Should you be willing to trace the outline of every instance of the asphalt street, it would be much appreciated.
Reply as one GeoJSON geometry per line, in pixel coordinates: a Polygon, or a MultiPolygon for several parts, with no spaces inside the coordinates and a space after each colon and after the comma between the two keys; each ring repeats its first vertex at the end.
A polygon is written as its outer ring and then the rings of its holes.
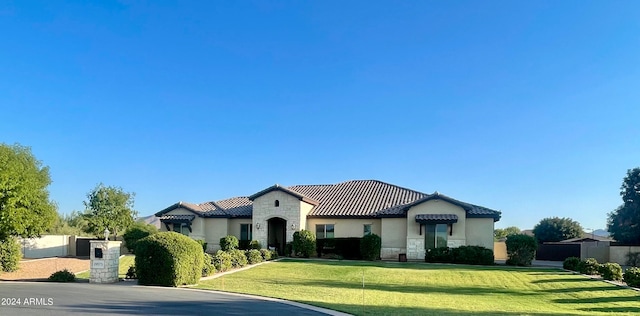
{"type": "Polygon", "coordinates": [[[0,282],[0,315],[155,315],[327,315],[323,313],[283,303],[256,298],[216,292],[188,290],[182,289],[134,286],[115,284],[63,283],[35,282],[0,282]]]}

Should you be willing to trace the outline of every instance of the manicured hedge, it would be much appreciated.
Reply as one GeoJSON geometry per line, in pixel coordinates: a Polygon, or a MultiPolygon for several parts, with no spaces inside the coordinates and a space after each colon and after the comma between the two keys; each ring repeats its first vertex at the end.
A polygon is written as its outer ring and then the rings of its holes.
{"type": "Polygon", "coordinates": [[[216,270],[215,266],[213,262],[213,256],[207,253],[204,253],[203,258],[202,278],[203,277],[210,276],[216,272],[216,270]]]}
{"type": "Polygon", "coordinates": [[[260,251],[255,249],[250,249],[252,250],[247,250],[245,254],[248,262],[248,264],[254,264],[259,263],[263,261],[263,259],[262,255],[260,251]]]}
{"type": "MultiPolygon", "coordinates": [[[[260,252],[263,259],[263,261],[267,261],[271,260],[272,256],[272,251],[267,249],[260,249],[260,252]]],[[[276,253],[277,255],[277,252],[276,253]]]]}
{"type": "Polygon", "coordinates": [[[600,265],[595,258],[589,258],[580,262],[578,265],[578,272],[589,275],[597,275],[599,271],[600,265]]]}
{"type": "Polygon", "coordinates": [[[328,255],[336,255],[341,257],[345,259],[358,260],[364,259],[361,250],[361,244],[362,238],[353,237],[351,238],[339,238],[317,239],[316,242],[316,250],[318,257],[322,257],[328,255]]]}
{"type": "Polygon", "coordinates": [[[138,283],[142,285],[178,286],[188,284],[196,284],[202,275],[203,257],[202,246],[192,239],[184,235],[174,232],[161,232],[149,236],[138,241],[136,248],[135,266],[139,278],[138,283]]]}
{"type": "Polygon", "coordinates": [[[22,257],[21,247],[17,241],[14,237],[9,237],[5,240],[0,242],[0,270],[6,272],[10,272],[17,271],[19,267],[19,263],[22,257]]]}
{"type": "Polygon", "coordinates": [[[530,266],[532,262],[535,257],[535,253],[537,249],[538,244],[534,237],[522,234],[516,234],[508,236],[505,242],[506,243],[508,259],[506,261],[506,265],[526,266],[530,266]]]}
{"type": "Polygon", "coordinates": [[[232,258],[230,253],[221,250],[217,250],[216,254],[212,255],[212,260],[215,268],[217,272],[224,272],[230,270],[232,267],[232,258]]]}
{"type": "Polygon", "coordinates": [[[246,266],[248,262],[245,253],[245,251],[237,249],[234,249],[227,251],[230,254],[231,258],[231,264],[233,268],[240,268],[246,266]]]}
{"type": "Polygon", "coordinates": [[[427,250],[425,257],[425,262],[440,263],[453,263],[460,264],[483,265],[494,265],[494,258],[493,251],[487,248],[479,246],[461,246],[456,248],[441,247],[427,250]]]}
{"type": "Polygon", "coordinates": [[[379,260],[381,252],[381,237],[375,234],[371,234],[363,237],[360,241],[360,253],[363,259],[368,260],[379,260]]]}
{"type": "Polygon", "coordinates": [[[228,235],[220,239],[220,244],[221,250],[226,251],[228,251],[234,249],[238,249],[239,245],[239,241],[238,241],[237,237],[236,237],[232,235],[228,235]]]}
{"type": "Polygon", "coordinates": [[[127,248],[131,253],[135,254],[136,245],[138,241],[150,235],[154,234],[158,232],[158,230],[155,226],[140,222],[136,222],[127,229],[123,235],[123,239],[127,248]]]}

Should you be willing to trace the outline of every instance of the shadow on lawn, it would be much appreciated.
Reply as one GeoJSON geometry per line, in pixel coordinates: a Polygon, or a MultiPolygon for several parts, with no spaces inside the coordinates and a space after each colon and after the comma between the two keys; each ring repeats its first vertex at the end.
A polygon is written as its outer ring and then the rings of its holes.
{"type": "Polygon", "coordinates": [[[578,287],[562,288],[552,289],[548,289],[540,290],[541,292],[552,293],[570,293],[588,291],[605,291],[609,292],[614,291],[623,291],[628,290],[614,285],[610,285],[603,282],[600,283],[607,285],[600,286],[596,286],[588,287],[590,286],[578,287]]]}
{"type": "Polygon", "coordinates": [[[600,308],[581,308],[578,310],[593,312],[597,312],[616,313],[631,313],[640,314],[640,308],[638,307],[604,307],[600,308]]]}
{"type": "MultiPolygon", "coordinates": [[[[395,306],[380,306],[345,304],[321,304],[311,301],[298,301],[306,304],[319,306],[357,315],[437,315],[474,316],[478,315],[483,316],[506,316],[523,315],[523,312],[485,311],[462,311],[457,309],[435,308],[426,308],[395,306]]],[[[527,312],[526,315],[533,316],[582,315],[583,313],[569,313],[563,312],[551,312],[547,313],[537,312],[527,312]]]]}
{"type": "Polygon", "coordinates": [[[594,303],[594,304],[601,303],[625,302],[635,302],[640,303],[640,296],[616,296],[614,297],[604,297],[582,298],[560,299],[554,299],[553,301],[557,303],[585,304],[594,303]]]}
{"type": "MultiPolygon", "coordinates": [[[[435,285],[420,285],[396,283],[367,283],[366,280],[364,290],[375,290],[388,292],[425,294],[426,293],[440,293],[454,295],[473,295],[506,294],[514,296],[531,296],[540,294],[532,292],[524,292],[520,290],[512,290],[504,288],[482,287],[463,287],[459,286],[453,287],[447,287],[435,285]]],[[[361,282],[353,282],[330,280],[283,279],[276,282],[279,284],[297,286],[323,287],[330,288],[337,288],[359,290],[363,288],[361,282]]]]}
{"type": "MultiPolygon", "coordinates": [[[[332,260],[312,258],[307,259],[293,258],[283,258],[281,262],[294,263],[308,263],[320,265],[335,266],[356,266],[369,267],[392,268],[406,269],[427,270],[453,269],[475,271],[493,271],[497,270],[506,271],[516,271],[523,272],[534,271],[538,273],[547,274],[558,273],[558,268],[540,267],[517,267],[501,265],[476,265],[454,264],[427,263],[425,262],[404,262],[382,261],[367,261],[345,260],[332,260]]],[[[568,273],[562,273],[565,275],[568,273]]]]}
{"type": "Polygon", "coordinates": [[[598,280],[596,280],[577,276],[579,277],[571,278],[563,278],[545,279],[532,281],[531,283],[537,284],[542,283],[556,283],[563,282],[561,283],[570,282],[598,282],[598,280]]]}

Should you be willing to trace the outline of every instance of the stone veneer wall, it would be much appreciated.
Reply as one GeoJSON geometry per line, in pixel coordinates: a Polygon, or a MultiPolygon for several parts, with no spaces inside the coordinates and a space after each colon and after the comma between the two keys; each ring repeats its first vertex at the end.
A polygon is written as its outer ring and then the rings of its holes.
{"type": "Polygon", "coordinates": [[[118,276],[120,252],[121,241],[90,240],[90,260],[91,264],[90,269],[90,283],[114,283],[118,282],[118,276]],[[103,259],[95,258],[95,248],[103,248],[103,259]]]}
{"type": "Polygon", "coordinates": [[[305,227],[301,227],[301,204],[306,203],[287,193],[280,191],[273,191],[256,198],[253,202],[253,239],[259,241],[265,248],[268,243],[267,239],[268,237],[268,220],[275,217],[278,217],[286,220],[286,242],[293,242],[293,233],[305,227]],[[275,200],[279,200],[279,207],[275,207],[275,200]],[[291,229],[291,225],[295,225],[295,229],[291,229]],[[260,227],[258,230],[258,224],[260,227]]]}

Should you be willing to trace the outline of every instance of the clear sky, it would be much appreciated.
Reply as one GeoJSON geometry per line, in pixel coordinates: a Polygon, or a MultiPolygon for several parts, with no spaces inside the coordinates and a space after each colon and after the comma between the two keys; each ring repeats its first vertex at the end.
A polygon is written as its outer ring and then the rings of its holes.
{"type": "Polygon", "coordinates": [[[93,3],[52,1],[3,1],[0,5],[0,142],[30,146],[36,157],[51,168],[50,194],[62,213],[83,209],[87,193],[101,182],[136,193],[135,206],[141,215],[150,215],[180,200],[196,203],[252,194],[275,183],[285,185],[334,183],[355,179],[376,179],[428,193],[437,192],[504,212],[496,227],[532,228],[542,217],[570,217],[588,228],[605,228],[607,214],[621,204],[619,189],[628,168],[640,167],[640,1],[328,1],[97,1],[93,3]]]}

